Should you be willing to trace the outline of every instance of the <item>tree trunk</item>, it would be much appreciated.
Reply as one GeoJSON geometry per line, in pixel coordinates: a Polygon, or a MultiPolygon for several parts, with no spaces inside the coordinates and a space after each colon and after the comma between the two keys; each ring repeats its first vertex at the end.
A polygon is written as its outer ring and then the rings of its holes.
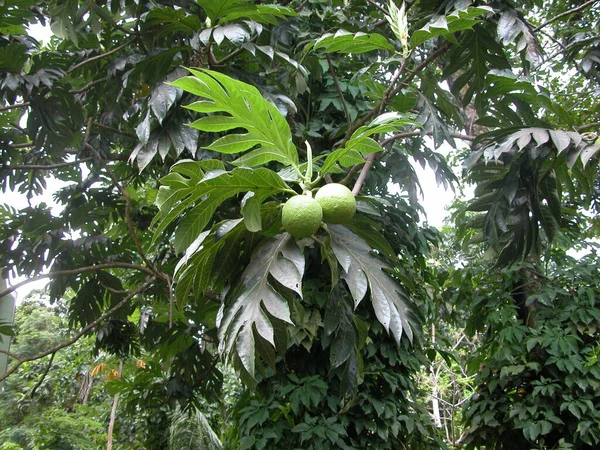
{"type": "MultiPolygon", "coordinates": [[[[114,397],[111,411],[107,437],[107,450],[112,450],[113,440],[113,431],[116,418],[117,407],[118,403],[119,395],[117,392],[114,397]]],[[[123,363],[121,359],[119,363],[118,375],[119,379],[121,376],[123,363]]]]}
{"type": "MultiPolygon", "coordinates": [[[[436,373],[433,362],[430,369],[432,380],[432,406],[434,423],[437,428],[442,428],[441,416],[440,411],[438,396],[439,396],[438,379],[438,373],[436,373]]],[[[432,324],[431,328],[432,334],[432,344],[435,344],[436,336],[436,331],[435,324],[432,324]]]]}
{"type": "MultiPolygon", "coordinates": [[[[0,298],[0,324],[9,325],[13,325],[14,321],[15,305],[15,297],[9,294],[7,296],[0,298]]],[[[6,372],[8,368],[8,354],[4,353],[0,353],[0,376],[3,376],[6,372]]],[[[10,336],[0,335],[0,350],[7,352],[10,352],[10,344],[11,340],[10,336]]],[[[5,279],[0,276],[0,291],[7,289],[7,283],[5,279]]],[[[0,381],[0,392],[3,389],[4,381],[0,381]]]]}

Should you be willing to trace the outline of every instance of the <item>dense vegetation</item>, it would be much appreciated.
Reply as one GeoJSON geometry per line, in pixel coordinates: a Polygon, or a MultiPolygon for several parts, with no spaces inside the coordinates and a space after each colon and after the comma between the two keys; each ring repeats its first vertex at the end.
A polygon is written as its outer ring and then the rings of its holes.
{"type": "MultiPolygon", "coordinates": [[[[30,201],[18,208],[0,204],[0,267],[5,277],[49,278],[47,290],[20,304],[14,322],[0,316],[3,343],[14,334],[10,350],[0,349],[10,360],[0,398],[0,449],[172,448],[591,449],[600,446],[599,302],[597,241],[600,1],[582,2],[423,0],[403,4],[378,0],[194,1],[4,0],[0,5],[0,187],[6,196],[18,191],[30,201]],[[311,195],[331,181],[347,185],[357,198],[357,214],[345,224],[323,223],[310,237],[295,239],[282,228],[281,207],[292,195],[311,195]],[[432,169],[440,186],[457,191],[451,219],[441,231],[424,222],[414,161],[432,169]],[[44,46],[29,35],[28,25],[49,25],[54,37],[44,46]],[[54,208],[36,199],[46,194],[48,177],[61,181],[54,208]]],[[[10,287],[0,292],[2,302],[10,302],[10,287]]]]}

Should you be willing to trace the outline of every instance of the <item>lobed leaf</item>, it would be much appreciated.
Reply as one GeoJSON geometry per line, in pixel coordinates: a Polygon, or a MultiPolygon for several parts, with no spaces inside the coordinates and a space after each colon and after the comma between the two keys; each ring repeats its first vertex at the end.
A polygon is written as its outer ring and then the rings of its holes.
{"type": "Polygon", "coordinates": [[[364,162],[364,155],[381,151],[383,150],[379,144],[369,136],[376,134],[391,132],[408,125],[413,126],[420,126],[419,123],[398,113],[386,113],[377,117],[369,124],[358,128],[352,135],[343,148],[337,149],[330,153],[326,158],[320,170],[321,174],[331,172],[338,161],[344,165],[349,165],[356,161],[358,156],[362,155],[364,162]]]}
{"type": "Polygon", "coordinates": [[[367,242],[344,227],[339,225],[328,225],[331,238],[331,246],[334,253],[343,270],[341,278],[345,280],[355,303],[355,307],[363,300],[368,288],[370,291],[372,304],[377,318],[386,330],[392,333],[398,344],[404,332],[412,342],[414,321],[411,316],[410,299],[402,287],[383,271],[392,269],[378,257],[371,253],[372,249],[367,242]]]}
{"type": "Polygon", "coordinates": [[[217,207],[225,200],[242,192],[254,192],[260,200],[258,207],[268,197],[278,192],[286,191],[290,189],[284,181],[275,173],[265,168],[254,169],[246,168],[236,168],[229,172],[222,169],[222,162],[213,160],[206,161],[189,161],[177,164],[172,169],[172,173],[160,180],[163,184],[159,190],[156,201],[160,211],[152,223],[156,226],[153,241],[157,239],[174,220],[183,216],[175,232],[174,245],[177,252],[182,252],[194,242],[202,232],[210,220],[217,207]],[[214,169],[204,174],[207,167],[214,169]]]}
{"type": "Polygon", "coordinates": [[[442,36],[451,39],[453,34],[461,30],[472,29],[474,25],[481,21],[480,17],[487,14],[495,12],[490,6],[479,6],[477,7],[471,7],[461,10],[457,10],[445,16],[439,15],[433,17],[425,26],[418,30],[414,31],[410,39],[410,43],[413,48],[430,39],[438,36],[442,36]]]}
{"type": "Polygon", "coordinates": [[[201,131],[219,132],[245,128],[246,133],[231,134],[218,139],[206,148],[215,151],[228,154],[241,153],[251,150],[249,153],[233,162],[234,165],[260,165],[272,161],[277,161],[288,165],[297,166],[298,162],[297,150],[292,142],[291,132],[288,123],[275,106],[261,96],[260,92],[254,87],[214,71],[187,69],[194,75],[178,79],[171,84],[204,99],[186,106],[191,110],[207,113],[222,113],[223,115],[206,117],[193,122],[190,126],[201,131]]]}
{"type": "Polygon", "coordinates": [[[230,359],[236,353],[248,374],[254,376],[257,357],[255,350],[259,348],[259,355],[264,356],[264,351],[256,345],[255,337],[268,343],[272,349],[276,347],[275,330],[272,319],[292,324],[289,307],[286,300],[275,288],[268,275],[270,275],[284,286],[300,294],[302,290],[301,282],[304,272],[304,255],[292,237],[287,233],[282,233],[261,243],[254,251],[250,260],[240,279],[241,292],[235,291],[233,304],[222,307],[219,328],[219,351],[230,359]]]}
{"type": "Polygon", "coordinates": [[[322,50],[326,53],[338,53],[357,54],[375,50],[381,50],[394,51],[394,46],[382,35],[375,33],[369,33],[359,32],[353,33],[343,30],[339,30],[334,33],[328,33],[311,42],[305,47],[304,52],[306,54],[312,51],[322,50]]]}

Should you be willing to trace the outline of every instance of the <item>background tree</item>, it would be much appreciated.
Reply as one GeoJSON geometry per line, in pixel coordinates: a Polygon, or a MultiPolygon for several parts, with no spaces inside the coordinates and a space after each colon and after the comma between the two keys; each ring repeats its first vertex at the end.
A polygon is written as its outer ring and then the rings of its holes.
{"type": "MultiPolygon", "coordinates": [[[[2,189],[18,190],[30,199],[44,192],[47,174],[66,183],[54,196],[62,211],[55,213],[44,203],[2,208],[1,266],[19,275],[50,278],[49,296],[68,312],[71,336],[35,355],[12,354],[14,362],[4,378],[27,362],[50,356],[93,332],[96,348],[125,358],[147,352],[147,369],[113,383],[113,392],[135,409],[134,392],[144,392],[136,405],[155,412],[156,448],[165,447],[169,418],[164,405],[196,411],[205,399],[219,400],[223,376],[216,366],[221,356],[232,363],[249,388],[223,423],[225,445],[263,448],[275,445],[353,448],[439,447],[444,445],[418,400],[423,396],[414,381],[437,347],[424,332],[449,309],[439,292],[453,276],[430,269],[431,247],[443,240],[435,230],[419,224],[418,181],[410,159],[431,166],[440,185],[449,186],[457,180],[440,148],[442,144],[473,143],[464,157],[468,180],[476,184],[475,196],[458,216],[456,236],[466,242],[473,237],[484,243],[464,255],[492,262],[489,292],[502,291],[510,311],[497,324],[510,330],[515,320],[531,334],[543,327],[565,329],[561,319],[548,325],[541,299],[551,245],[564,236],[575,238],[584,230],[583,208],[595,208],[597,111],[594,101],[597,81],[598,3],[527,2],[518,9],[509,2],[421,1],[398,5],[373,0],[260,3],[230,0],[135,3],[127,0],[120,2],[5,1],[2,6],[0,58],[2,189]],[[331,180],[349,185],[358,199],[358,214],[346,225],[323,225],[311,238],[297,241],[281,228],[280,206],[292,195],[308,192],[331,180]],[[44,48],[27,34],[27,24],[47,21],[56,37],[44,48]]],[[[540,436],[560,434],[560,423],[534,417],[521,434],[530,445],[546,445],[540,436]]],[[[470,422],[468,445],[504,445],[504,437],[470,422]]],[[[492,309],[478,329],[481,360],[497,357],[487,351],[494,334],[492,309]]],[[[598,437],[586,430],[571,445],[593,445],[598,437]]],[[[468,286],[457,296],[471,302],[478,290],[468,286]]],[[[594,329],[580,331],[596,344],[594,329]]],[[[481,387],[493,370],[477,375],[481,387]]],[[[463,324],[471,321],[470,310],[462,310],[463,324]]],[[[551,307],[567,307],[557,295],[551,307]]],[[[516,345],[509,361],[523,348],[516,345]]],[[[477,410],[466,410],[468,420],[477,410]]]]}

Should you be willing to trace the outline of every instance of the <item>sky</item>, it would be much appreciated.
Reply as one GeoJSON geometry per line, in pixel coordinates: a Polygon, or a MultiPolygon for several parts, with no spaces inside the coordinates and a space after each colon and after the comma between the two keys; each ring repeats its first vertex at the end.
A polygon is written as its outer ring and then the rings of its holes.
{"type": "MultiPolygon", "coordinates": [[[[414,166],[423,190],[423,197],[420,201],[426,212],[426,220],[428,224],[440,228],[448,215],[446,208],[454,198],[453,190],[446,190],[441,186],[437,186],[434,172],[428,167],[424,169],[416,162],[414,166]]],[[[52,201],[52,194],[65,184],[53,178],[48,178],[45,195],[32,199],[31,204],[34,206],[42,202],[49,206],[54,205],[57,214],[61,208],[52,201]]],[[[15,291],[18,301],[26,297],[28,293],[35,289],[41,289],[48,283],[49,279],[42,279],[25,285],[15,291]]],[[[30,34],[43,44],[48,43],[51,35],[50,28],[37,24],[29,28],[30,34]]],[[[25,196],[17,193],[10,193],[0,198],[0,203],[5,203],[18,208],[28,201],[25,196]]],[[[24,280],[24,277],[10,278],[8,284],[13,285],[24,280]]],[[[440,151],[444,152],[443,146],[440,151]]]]}

